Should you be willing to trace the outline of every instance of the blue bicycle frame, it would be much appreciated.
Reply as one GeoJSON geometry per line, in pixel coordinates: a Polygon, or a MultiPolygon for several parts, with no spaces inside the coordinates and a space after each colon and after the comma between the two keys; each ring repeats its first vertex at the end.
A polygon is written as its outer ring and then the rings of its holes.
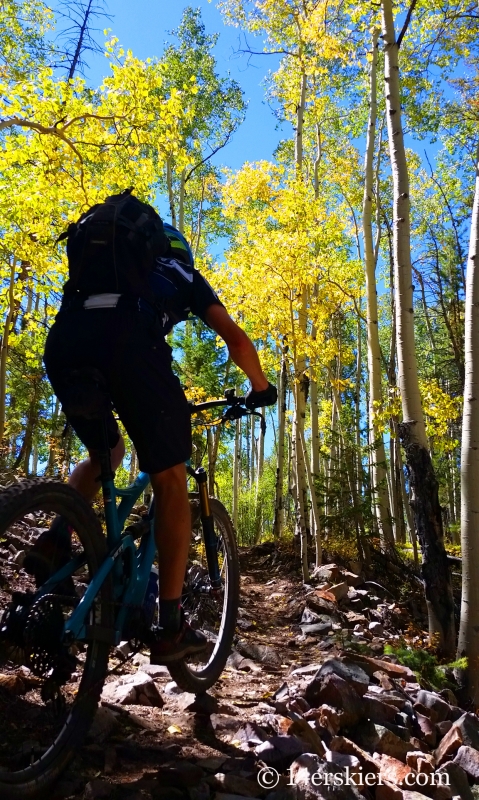
{"type": "MultiPolygon", "coordinates": [[[[149,532],[142,535],[140,546],[135,546],[135,537],[122,530],[134,505],[149,483],[149,475],[141,471],[135,481],[125,489],[118,489],[114,484],[113,475],[102,481],[107,535],[107,542],[109,553],[94,576],[85,593],[65,624],[64,637],[66,641],[85,641],[93,638],[106,640],[113,645],[119,644],[129,609],[133,606],[142,607],[156,548],[154,537],[154,521],[151,515],[149,532]],[[103,583],[112,570],[114,575],[113,588],[113,601],[118,605],[119,611],[115,619],[115,628],[111,631],[105,631],[89,623],[91,609],[103,583]],[[117,498],[121,498],[118,505],[117,498]]],[[[53,591],[56,584],[76,571],[85,562],[81,558],[72,560],[47,581],[42,587],[39,596],[53,591]]]]}
{"type": "MultiPolygon", "coordinates": [[[[128,533],[124,526],[134,505],[149,483],[149,475],[141,471],[133,483],[125,489],[119,489],[115,486],[105,430],[105,450],[99,453],[107,537],[108,554],[91,581],[85,593],[64,624],[64,641],[104,641],[112,645],[118,645],[121,640],[128,613],[133,608],[140,608],[143,603],[156,550],[154,528],[153,507],[148,517],[149,530],[142,532],[140,546],[136,546],[135,541],[139,536],[128,533]],[[94,623],[91,613],[94,602],[110,573],[112,573],[113,594],[112,599],[118,609],[113,629],[103,629],[94,623]]],[[[196,470],[187,465],[187,471],[197,482],[199,494],[204,545],[212,589],[220,589],[221,583],[217,550],[217,539],[210,509],[207,487],[207,474],[202,467],[196,470]]],[[[72,560],[58,571],[41,587],[38,597],[55,591],[55,586],[85,564],[85,558],[79,557],[72,560]]],[[[193,406],[197,411],[218,406],[233,406],[225,418],[234,419],[247,413],[256,413],[241,408],[236,415],[235,409],[245,400],[227,392],[225,400],[209,401],[193,406]]]]}

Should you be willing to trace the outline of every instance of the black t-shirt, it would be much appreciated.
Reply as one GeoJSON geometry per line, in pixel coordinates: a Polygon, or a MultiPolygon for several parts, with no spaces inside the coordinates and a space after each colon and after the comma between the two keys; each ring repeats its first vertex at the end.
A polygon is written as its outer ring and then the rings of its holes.
{"type": "MultiPolygon", "coordinates": [[[[167,335],[176,323],[188,319],[190,313],[198,317],[207,325],[205,317],[208,308],[215,304],[223,306],[216,293],[200,272],[190,265],[172,257],[161,257],[157,259],[155,267],[149,276],[149,284],[158,299],[156,313],[159,312],[162,325],[162,334],[167,335]]],[[[140,300],[140,308],[146,313],[155,313],[154,309],[146,301],[140,300]]]]}

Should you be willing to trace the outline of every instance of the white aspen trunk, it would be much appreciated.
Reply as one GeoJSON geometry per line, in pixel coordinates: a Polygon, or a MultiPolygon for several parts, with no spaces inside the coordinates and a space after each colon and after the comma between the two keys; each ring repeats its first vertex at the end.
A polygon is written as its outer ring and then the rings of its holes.
{"type": "Polygon", "coordinates": [[[177,227],[177,223],[175,203],[173,188],[173,176],[171,158],[168,158],[166,162],[166,179],[171,219],[173,227],[177,227]]]}
{"type": "Polygon", "coordinates": [[[303,158],[303,135],[304,113],[306,101],[306,96],[307,80],[306,73],[303,71],[301,75],[300,88],[300,96],[297,111],[297,118],[295,144],[295,159],[297,178],[300,179],[302,170],[303,158]]]}
{"type": "Polygon", "coordinates": [[[250,474],[249,487],[251,491],[255,484],[255,463],[256,441],[255,436],[256,420],[256,416],[251,416],[250,419],[250,474]]]}
{"type": "Polygon", "coordinates": [[[256,482],[256,497],[258,500],[259,494],[261,481],[263,473],[264,465],[264,441],[265,439],[263,427],[261,424],[259,434],[257,450],[257,459],[256,482]]]}
{"type": "MultiPolygon", "coordinates": [[[[357,487],[358,496],[361,496],[363,491],[362,476],[361,433],[360,425],[361,409],[361,387],[362,365],[362,343],[361,318],[358,313],[357,324],[357,349],[356,372],[355,403],[355,426],[356,448],[356,455],[357,487]]],[[[360,312],[361,310],[361,299],[360,301],[360,312]]]]}
{"type": "Polygon", "coordinates": [[[399,436],[398,423],[396,419],[393,419],[393,427],[395,434],[395,450],[397,466],[400,478],[401,496],[406,518],[407,529],[411,543],[413,547],[414,559],[415,564],[419,565],[419,560],[416,531],[411,507],[406,489],[401,447],[399,436]]]}
{"type": "Polygon", "coordinates": [[[234,452],[233,465],[233,486],[232,509],[232,514],[233,526],[237,532],[238,526],[239,500],[241,461],[241,420],[237,419],[235,427],[234,452]]]}
{"type": "MultiPolygon", "coordinates": [[[[301,433],[304,433],[306,398],[305,382],[306,378],[306,359],[304,353],[297,353],[293,337],[294,357],[294,397],[295,409],[292,440],[294,445],[297,500],[296,514],[301,536],[303,575],[308,575],[307,549],[307,526],[306,519],[307,498],[305,466],[301,443],[301,433]]],[[[298,181],[302,180],[303,154],[303,131],[306,100],[307,78],[303,68],[300,79],[300,94],[297,109],[297,122],[296,127],[295,150],[296,177],[298,181]]],[[[301,291],[301,304],[299,309],[297,322],[301,335],[301,343],[307,327],[307,290],[303,287],[301,291]]]]}
{"type": "MultiPolygon", "coordinates": [[[[318,391],[314,368],[311,368],[310,387],[310,406],[311,428],[311,444],[310,467],[313,491],[316,492],[315,480],[319,476],[320,470],[320,460],[319,456],[320,450],[320,444],[319,425],[318,420],[319,416],[318,405],[318,391]]],[[[315,541],[321,534],[320,530],[317,526],[316,516],[314,512],[313,499],[311,496],[311,515],[310,528],[315,541]]],[[[314,500],[317,506],[317,499],[316,494],[314,500]]]]}
{"type": "Polygon", "coordinates": [[[255,497],[255,542],[260,542],[262,530],[261,526],[262,518],[262,499],[260,493],[261,478],[262,478],[264,463],[264,435],[263,424],[261,424],[258,438],[257,453],[257,467],[256,474],[255,497]]]}
{"type": "Polygon", "coordinates": [[[5,432],[6,410],[6,383],[7,363],[9,347],[9,340],[11,325],[14,313],[14,308],[15,304],[14,297],[16,258],[12,257],[11,263],[8,301],[9,305],[5,322],[1,346],[0,359],[0,442],[3,440],[5,432]]]}
{"type": "Polygon", "coordinates": [[[216,477],[216,466],[221,435],[221,426],[219,425],[215,427],[213,438],[213,444],[211,458],[211,464],[209,474],[209,482],[210,480],[209,489],[210,495],[218,497],[218,494],[215,488],[216,484],[215,475],[216,477]]]}
{"type": "Polygon", "coordinates": [[[246,458],[245,461],[245,487],[246,489],[250,488],[250,436],[251,418],[246,416],[244,427],[245,453],[246,458]]]}
{"type": "Polygon", "coordinates": [[[282,534],[284,515],[284,493],[283,489],[284,479],[285,434],[286,428],[287,386],[287,375],[286,352],[283,351],[281,365],[281,369],[278,376],[278,404],[277,408],[278,418],[277,466],[276,470],[275,491],[275,503],[273,529],[273,537],[278,540],[282,534]]]}
{"type": "Polygon", "coordinates": [[[51,436],[50,441],[48,462],[45,471],[45,475],[51,475],[54,473],[56,457],[58,450],[58,441],[61,434],[61,430],[58,430],[58,419],[60,411],[60,404],[57,397],[55,399],[55,403],[52,415],[51,436]]]}
{"type": "MultiPolygon", "coordinates": [[[[401,485],[401,474],[404,480],[404,475],[402,465],[398,463],[398,458],[397,454],[398,446],[394,442],[395,477],[395,482],[399,518],[398,519],[398,537],[401,542],[406,543],[407,541],[407,530],[409,530],[406,521],[407,511],[404,507],[402,490],[401,485]]],[[[409,539],[412,543],[412,538],[410,535],[409,539]]],[[[409,507],[409,512],[411,511],[409,507]]]]}
{"type": "Polygon", "coordinates": [[[455,512],[456,520],[460,517],[460,513],[461,495],[459,477],[458,472],[457,465],[454,465],[453,474],[453,488],[455,503],[455,512]]]}
{"type": "Polygon", "coordinates": [[[321,128],[318,122],[316,125],[316,157],[314,163],[314,184],[315,198],[318,199],[319,197],[319,167],[321,162],[322,156],[322,145],[321,128]]]}
{"type": "MultiPolygon", "coordinates": [[[[368,424],[368,486],[370,490],[372,484],[371,473],[371,454],[370,450],[371,440],[371,432],[368,424]]],[[[371,520],[371,535],[377,538],[377,525],[376,518],[374,513],[374,509],[372,507],[371,520]]],[[[366,408],[369,409],[369,388],[366,384],[365,391],[366,408]]]]}
{"type": "Polygon", "coordinates": [[[26,314],[31,314],[31,312],[33,304],[33,288],[31,285],[27,287],[27,297],[28,297],[26,309],[26,314]]]}
{"type": "Polygon", "coordinates": [[[202,230],[203,214],[203,208],[205,197],[205,193],[206,189],[205,185],[205,181],[203,178],[202,183],[201,196],[198,208],[196,228],[194,247],[194,256],[196,260],[199,249],[201,241],[202,230]]]}
{"type": "Polygon", "coordinates": [[[130,461],[129,480],[129,484],[133,483],[134,479],[135,479],[138,467],[137,454],[136,450],[132,444],[130,461]]]}
{"type": "Polygon", "coordinates": [[[461,458],[461,534],[462,556],[462,594],[458,654],[467,657],[468,667],[466,674],[469,695],[475,707],[479,705],[479,529],[479,323],[479,152],[478,148],[474,199],[466,280],[465,319],[465,379],[461,458]]]}
{"type": "Polygon", "coordinates": [[[336,437],[337,421],[337,408],[335,402],[332,403],[331,424],[331,440],[329,457],[326,458],[325,467],[325,501],[324,501],[326,521],[325,528],[325,540],[328,537],[330,530],[329,518],[333,510],[333,503],[331,497],[332,483],[337,461],[337,441],[336,437]]]}
{"type": "Polygon", "coordinates": [[[397,544],[404,544],[405,540],[403,536],[404,531],[404,527],[401,523],[400,516],[399,507],[398,486],[396,477],[397,473],[396,452],[396,448],[395,443],[392,437],[392,424],[389,429],[391,433],[390,440],[390,452],[389,456],[390,460],[389,477],[391,512],[392,522],[393,526],[394,540],[397,544]]]}
{"type": "Polygon", "coordinates": [[[28,318],[31,314],[32,309],[33,305],[33,289],[31,283],[25,286],[25,290],[27,298],[27,302],[26,306],[25,311],[22,318],[21,325],[22,330],[24,330],[27,324],[28,318]]]}
{"type": "Polygon", "coordinates": [[[410,240],[410,206],[408,169],[402,127],[398,51],[395,35],[392,0],[381,0],[382,18],[382,37],[385,42],[385,85],[389,148],[393,181],[393,242],[398,378],[402,404],[403,420],[399,427],[405,451],[412,493],[411,500],[417,532],[423,555],[422,573],[425,589],[431,641],[437,640],[439,649],[446,656],[452,655],[455,650],[454,606],[451,577],[443,540],[442,518],[438,494],[438,486],[429,451],[419,389],[414,331],[413,294],[410,240]]]}
{"type": "Polygon", "coordinates": [[[208,492],[211,497],[214,493],[214,475],[215,469],[213,452],[214,444],[212,431],[209,426],[206,431],[207,435],[208,466],[208,492]]]}
{"type": "MultiPolygon", "coordinates": [[[[359,499],[357,495],[353,461],[347,447],[339,421],[338,427],[340,443],[342,444],[344,459],[353,506],[354,512],[358,553],[360,557],[365,563],[369,563],[369,554],[367,546],[365,544],[363,516],[359,504],[359,499]]],[[[334,404],[336,406],[338,419],[340,421],[340,415],[342,403],[339,393],[333,381],[331,382],[334,404]]]]}
{"type": "MultiPolygon", "coordinates": [[[[287,427],[286,433],[287,441],[286,460],[287,468],[287,497],[294,501],[293,482],[294,482],[293,467],[292,429],[292,422],[287,427]]],[[[285,501],[284,506],[284,513],[283,518],[285,527],[287,523],[292,523],[293,519],[293,516],[291,512],[292,505],[290,502],[287,507],[285,501]]],[[[289,402],[288,404],[288,410],[289,408],[289,402]]]]}
{"type": "Polygon", "coordinates": [[[38,445],[36,441],[35,441],[33,445],[32,458],[32,463],[31,474],[36,477],[38,470],[38,445]]]}
{"type": "MultiPolygon", "coordinates": [[[[449,506],[450,522],[453,526],[456,522],[455,508],[454,485],[454,481],[453,472],[454,470],[453,455],[450,451],[447,456],[448,464],[448,504],[449,506]]],[[[453,542],[455,544],[459,542],[453,542]]]]}
{"type": "Polygon", "coordinates": [[[379,30],[374,30],[372,39],[370,87],[370,111],[367,135],[362,225],[363,229],[366,282],[367,314],[368,369],[369,377],[369,410],[371,489],[371,496],[382,548],[386,549],[394,543],[394,538],[388,506],[388,488],[386,480],[386,459],[383,436],[376,422],[376,415],[382,403],[381,370],[381,353],[379,340],[375,250],[373,241],[372,218],[372,205],[374,194],[374,174],[373,167],[377,114],[377,75],[379,30]]]}
{"type": "MultiPolygon", "coordinates": [[[[322,564],[322,551],[321,532],[320,519],[316,495],[313,479],[310,471],[306,469],[306,473],[310,496],[311,498],[312,514],[314,518],[314,537],[316,552],[316,559],[315,566],[318,567],[322,564]]],[[[300,435],[302,451],[303,461],[306,466],[308,462],[307,451],[305,440],[304,432],[300,430],[300,435]]]]}
{"type": "MultiPolygon", "coordinates": [[[[315,368],[310,361],[310,381],[309,385],[310,393],[311,446],[310,463],[310,470],[313,482],[309,482],[311,492],[311,486],[316,493],[315,480],[319,474],[320,466],[319,454],[320,450],[319,422],[318,399],[318,392],[315,368]]],[[[320,532],[316,522],[316,517],[313,506],[313,498],[311,498],[310,525],[311,533],[315,541],[320,532]]],[[[318,169],[321,156],[318,142],[318,150],[314,175],[315,197],[319,197],[318,169]]],[[[313,323],[311,331],[311,339],[316,342],[317,334],[315,325],[313,323]]],[[[316,285],[313,290],[313,302],[317,301],[318,293],[318,286],[316,285]]],[[[315,494],[315,501],[317,506],[317,498],[315,494]]],[[[319,137],[319,125],[317,128],[319,137]]],[[[305,463],[308,463],[305,456],[305,463]]]]}
{"type": "Polygon", "coordinates": [[[300,538],[301,550],[301,560],[303,580],[306,584],[309,579],[309,570],[307,548],[308,543],[307,536],[305,499],[304,487],[306,482],[305,465],[301,441],[301,437],[303,430],[300,411],[301,403],[300,395],[302,393],[297,383],[294,390],[295,400],[295,409],[293,421],[292,441],[293,459],[295,482],[296,528],[300,538]]]}
{"type": "Polygon", "coordinates": [[[390,155],[393,176],[394,200],[393,248],[396,313],[398,380],[401,396],[404,421],[413,423],[411,437],[421,447],[428,449],[423,412],[420,398],[415,347],[412,274],[410,244],[410,211],[408,170],[402,128],[398,56],[398,48],[396,43],[392,7],[392,0],[382,0],[383,38],[385,42],[385,84],[390,155]]]}
{"type": "Polygon", "coordinates": [[[310,404],[311,426],[311,471],[314,476],[318,476],[320,471],[320,444],[319,421],[319,411],[318,390],[314,370],[311,370],[310,391],[310,404]]]}
{"type": "Polygon", "coordinates": [[[185,167],[182,171],[180,178],[179,206],[178,223],[178,230],[184,235],[184,217],[185,209],[184,211],[185,195],[185,181],[186,171],[185,167]]]}
{"type": "MultiPolygon", "coordinates": [[[[307,554],[306,495],[306,484],[305,467],[301,443],[300,433],[304,430],[305,410],[305,398],[304,385],[306,369],[306,360],[303,353],[298,354],[296,349],[295,332],[295,315],[292,296],[290,294],[290,303],[293,351],[293,401],[295,406],[291,436],[291,445],[292,465],[294,477],[294,486],[296,529],[300,537],[303,578],[307,582],[309,575],[307,554]]],[[[297,181],[302,181],[303,151],[303,131],[307,81],[306,74],[303,67],[300,77],[299,97],[296,112],[295,156],[296,177],[297,181]]],[[[301,290],[301,300],[297,324],[302,333],[306,332],[307,296],[304,286],[301,290]]],[[[301,61],[301,49],[298,54],[301,61]]]]}
{"type": "MultiPolygon", "coordinates": [[[[307,514],[308,501],[307,494],[306,465],[303,456],[301,442],[301,437],[304,433],[306,410],[306,397],[308,385],[306,374],[306,359],[303,353],[297,354],[295,344],[294,373],[294,395],[295,410],[293,432],[293,441],[295,446],[297,491],[297,506],[296,513],[302,536],[304,527],[306,546],[308,533],[307,514]]],[[[301,294],[301,304],[298,314],[298,326],[301,334],[300,343],[306,334],[307,320],[307,290],[303,288],[301,294]]],[[[306,570],[307,568],[307,554],[306,557],[306,570]]]]}

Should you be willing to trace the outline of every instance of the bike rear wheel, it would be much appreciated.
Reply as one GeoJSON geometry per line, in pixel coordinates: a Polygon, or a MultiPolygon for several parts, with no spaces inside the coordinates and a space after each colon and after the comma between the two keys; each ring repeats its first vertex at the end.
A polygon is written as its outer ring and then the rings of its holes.
{"type": "MultiPolygon", "coordinates": [[[[236,625],[239,602],[239,566],[235,533],[228,512],[218,500],[210,497],[210,505],[217,541],[218,562],[222,581],[222,589],[216,592],[212,590],[206,560],[205,550],[199,522],[193,529],[193,536],[182,598],[182,605],[189,623],[194,628],[202,631],[210,643],[206,654],[167,665],[170,675],[182,690],[197,693],[205,692],[216,682],[224,668],[231,649],[236,625]]],[[[189,495],[193,500],[199,496],[189,495]]]]}
{"type": "MultiPolygon", "coordinates": [[[[0,644],[0,673],[4,674],[3,684],[17,687],[15,691],[0,687],[0,796],[13,800],[32,800],[43,796],[82,744],[93,719],[107,671],[110,645],[104,641],[60,643],[63,625],[106,556],[106,543],[99,520],[84,499],[72,487],[50,480],[41,479],[28,481],[4,490],[0,496],[0,540],[25,541],[31,536],[31,527],[48,528],[54,515],[61,515],[72,529],[73,555],[82,563],[73,574],[73,595],[68,597],[60,586],[45,596],[31,603],[36,591],[33,580],[15,565],[2,567],[3,581],[0,590],[0,615],[2,619],[2,640],[0,644]],[[9,593],[20,584],[24,591],[15,597],[15,603],[22,599],[15,611],[7,611],[10,601],[9,593]]],[[[114,620],[110,578],[103,584],[90,613],[89,625],[105,632],[112,628],[114,620]]]]}

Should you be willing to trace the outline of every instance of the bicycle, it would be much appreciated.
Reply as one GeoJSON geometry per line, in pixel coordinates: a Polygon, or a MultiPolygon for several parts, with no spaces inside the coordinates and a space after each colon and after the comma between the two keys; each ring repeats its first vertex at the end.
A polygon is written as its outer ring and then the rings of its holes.
{"type": "MultiPolygon", "coordinates": [[[[50,523],[52,514],[62,515],[72,530],[73,558],[38,589],[15,592],[7,605],[3,584],[0,589],[0,639],[3,649],[3,673],[12,683],[7,690],[0,681],[0,798],[29,800],[42,796],[59,776],[85,738],[93,720],[108,671],[110,650],[126,638],[138,649],[151,638],[151,620],[145,620],[145,598],[156,551],[153,532],[154,502],[141,518],[127,524],[134,505],[149,483],[149,476],[142,472],[126,490],[115,487],[107,444],[100,455],[106,538],[97,514],[72,487],[51,479],[33,479],[5,489],[0,498],[0,541],[11,537],[22,538],[26,515],[50,523]],[[74,594],[65,594],[65,581],[73,578],[74,594]],[[18,664],[28,667],[19,678],[18,664]]],[[[208,497],[206,470],[187,466],[188,475],[196,481],[197,491],[189,493],[194,534],[184,586],[182,602],[190,623],[203,631],[210,643],[205,655],[167,665],[171,676],[183,690],[200,693],[211,687],[223,670],[233,642],[239,601],[239,572],[235,534],[227,511],[218,500],[208,497]]],[[[220,400],[190,405],[192,412],[226,406],[220,421],[233,420],[255,412],[244,407],[244,397],[236,397],[232,389],[220,400]]],[[[105,391],[97,381],[97,397],[89,397],[90,416],[101,420],[105,406],[105,391]]]]}

